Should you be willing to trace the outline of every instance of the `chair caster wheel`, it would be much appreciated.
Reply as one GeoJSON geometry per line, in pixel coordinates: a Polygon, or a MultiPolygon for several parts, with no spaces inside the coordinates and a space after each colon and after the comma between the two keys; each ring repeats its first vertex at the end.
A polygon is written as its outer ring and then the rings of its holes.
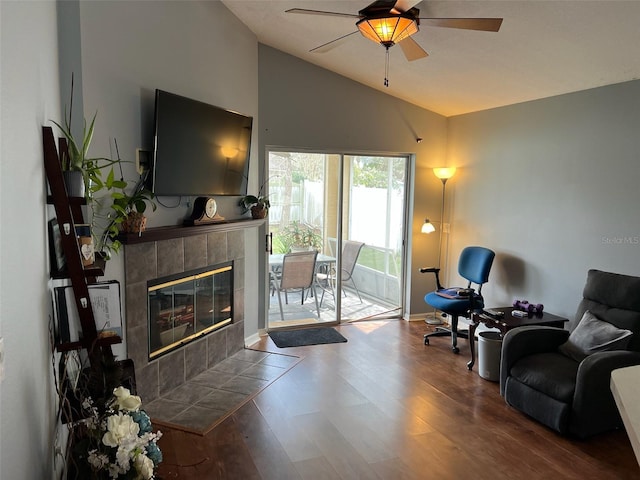
{"type": "Polygon", "coordinates": [[[458,354],[460,350],[459,349],[458,347],[452,347],[452,350],[454,354],[458,354]]]}
{"type": "Polygon", "coordinates": [[[429,338],[425,336],[424,339],[424,345],[429,345],[429,338]]]}

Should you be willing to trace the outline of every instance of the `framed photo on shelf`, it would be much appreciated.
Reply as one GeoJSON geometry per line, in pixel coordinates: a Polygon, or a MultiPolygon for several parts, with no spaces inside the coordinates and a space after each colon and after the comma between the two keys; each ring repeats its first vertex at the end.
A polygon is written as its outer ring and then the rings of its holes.
{"type": "Polygon", "coordinates": [[[75,224],[76,235],[81,253],[82,265],[85,267],[93,265],[95,261],[95,256],[93,239],[91,233],[91,227],[87,224],[75,224]]]}
{"type": "MultiPolygon", "coordinates": [[[[121,306],[120,285],[118,281],[99,282],[88,286],[88,291],[96,328],[99,337],[108,337],[117,336],[122,337],[122,321],[121,306]]],[[[82,326],[76,303],[74,291],[71,284],[54,288],[54,293],[57,322],[57,341],[61,343],[75,342],[82,339],[82,326]]]]}
{"type": "Polygon", "coordinates": [[[61,234],[56,217],[48,222],[49,245],[50,265],[51,275],[60,274],[65,268],[66,262],[62,246],[61,234]]]}

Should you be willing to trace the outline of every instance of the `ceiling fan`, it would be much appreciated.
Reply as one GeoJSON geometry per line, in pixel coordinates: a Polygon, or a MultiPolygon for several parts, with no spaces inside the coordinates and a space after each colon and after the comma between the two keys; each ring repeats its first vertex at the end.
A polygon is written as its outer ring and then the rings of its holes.
{"type": "Polygon", "coordinates": [[[386,50],[387,57],[385,69],[385,86],[388,86],[388,64],[389,48],[396,44],[400,46],[407,60],[412,61],[427,57],[428,53],[411,37],[419,31],[419,24],[438,27],[498,32],[502,23],[503,18],[439,18],[419,17],[419,9],[414,6],[421,0],[377,0],[355,14],[297,8],[287,9],[286,13],[308,14],[352,18],[357,19],[356,24],[357,30],[314,48],[310,51],[319,53],[328,51],[336,47],[345,39],[359,32],[367,38],[384,46],[386,50]]]}

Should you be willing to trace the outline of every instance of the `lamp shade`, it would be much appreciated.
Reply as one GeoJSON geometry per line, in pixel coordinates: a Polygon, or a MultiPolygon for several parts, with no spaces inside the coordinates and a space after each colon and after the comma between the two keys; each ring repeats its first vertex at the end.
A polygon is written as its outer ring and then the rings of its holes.
{"type": "Polygon", "coordinates": [[[396,15],[392,14],[386,14],[385,16],[376,18],[365,18],[357,22],[357,26],[362,35],[369,39],[386,47],[390,47],[399,42],[414,34],[418,31],[418,25],[416,19],[400,14],[396,15]]]}
{"type": "Polygon", "coordinates": [[[433,224],[428,220],[430,219],[425,219],[425,223],[423,224],[421,229],[421,233],[429,234],[434,232],[435,228],[433,224]]]}
{"type": "Polygon", "coordinates": [[[438,168],[433,168],[434,175],[438,178],[442,180],[446,180],[450,178],[454,175],[456,171],[456,167],[436,167],[438,168]]]}
{"type": "Polygon", "coordinates": [[[230,159],[235,157],[238,153],[238,149],[233,147],[221,147],[221,152],[225,158],[226,158],[230,159]]]}

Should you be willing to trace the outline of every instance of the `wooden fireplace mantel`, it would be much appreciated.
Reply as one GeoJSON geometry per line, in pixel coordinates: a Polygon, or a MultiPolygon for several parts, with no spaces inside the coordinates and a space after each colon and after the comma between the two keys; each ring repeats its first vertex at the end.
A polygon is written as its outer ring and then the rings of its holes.
{"type": "Polygon", "coordinates": [[[229,220],[211,224],[194,226],[181,226],[183,225],[155,227],[147,229],[140,234],[134,233],[118,234],[118,239],[123,245],[128,245],[159,241],[198,235],[216,232],[226,232],[230,231],[256,227],[265,223],[265,219],[244,219],[229,220]]]}

